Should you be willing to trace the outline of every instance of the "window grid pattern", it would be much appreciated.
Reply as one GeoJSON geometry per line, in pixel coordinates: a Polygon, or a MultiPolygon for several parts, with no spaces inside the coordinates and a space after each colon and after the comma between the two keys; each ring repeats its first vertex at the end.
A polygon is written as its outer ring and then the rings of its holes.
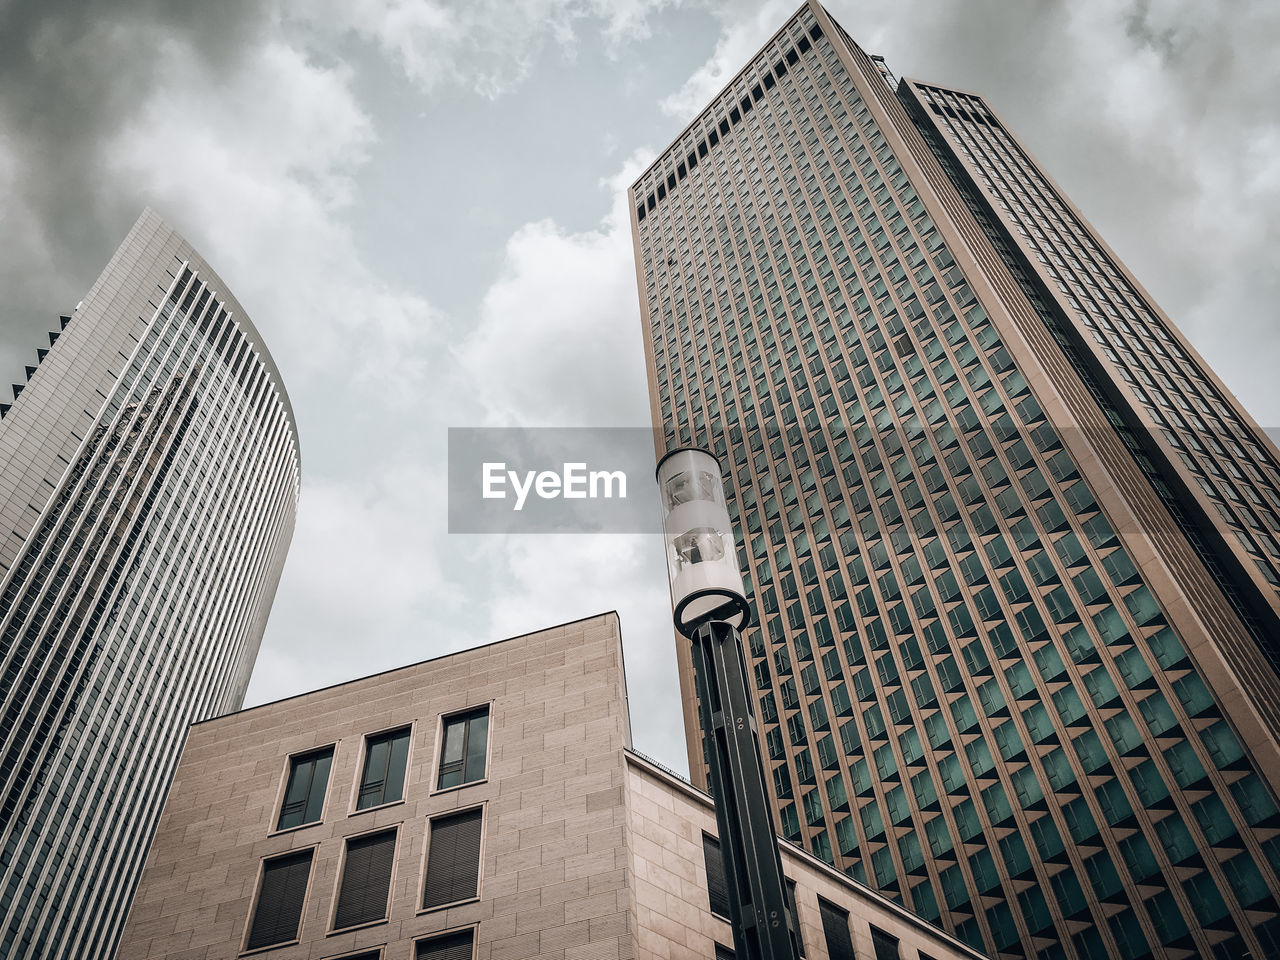
{"type": "Polygon", "coordinates": [[[1103,944],[1136,956],[1162,944],[1240,943],[1252,935],[1220,860],[1235,848],[1267,892],[1247,908],[1273,910],[1279,850],[1253,837],[1258,821],[1233,787],[1247,780],[1271,818],[1273,801],[1035,400],[831,45],[806,7],[634,186],[633,196],[664,193],[637,223],[656,421],[669,445],[701,443],[716,451],[730,473],[730,508],[750,555],[748,583],[762,625],[747,634],[781,833],[985,951],[1029,949],[1034,936],[1058,939],[1066,956],[1087,956],[1091,944],[1070,936],[1070,921],[1094,923],[1103,944]],[[1181,850],[1194,850],[1226,909],[1210,919],[1176,868],[1181,850]],[[1186,789],[1211,792],[1218,826],[1204,833],[1205,811],[1190,810],[1186,789]],[[1096,854],[1126,871],[1079,888],[1096,854]],[[773,64],[807,37],[812,47],[780,76],[773,64]],[[686,159],[724,130],[694,170],[686,159]],[[1166,838],[1185,831],[1190,846],[1170,851],[1166,838]]]}
{"type": "MultiPolygon", "coordinates": [[[[1150,535],[1211,631],[1215,642],[1273,733],[1280,730],[1280,696],[1277,692],[1276,673],[1280,666],[1280,644],[1276,641],[1274,604],[1269,586],[1253,576],[1235,548],[1235,538],[1223,530],[1216,514],[1197,507],[1198,490],[1181,461],[1159,445],[1158,436],[1175,442],[1166,429],[1143,425],[1136,419],[1137,403],[1118,408],[1101,384],[1107,379],[1112,390],[1123,389],[1124,370],[1119,380],[1083,328],[1070,319],[1074,314],[1048,277],[1032,267],[1036,260],[1015,242],[1015,234],[1000,222],[994,202],[982,192],[971,166],[966,166],[935,126],[937,103],[927,112],[922,105],[937,89],[911,82],[898,91],[926,141],[1051,336],[1107,419],[1101,429],[1114,431],[1159,502],[1142,505],[1143,493],[1115,475],[1131,501],[1138,504],[1150,535]],[[1182,492],[1175,494],[1172,487],[1181,485],[1182,492]],[[1247,629],[1243,636],[1237,621],[1247,629]]],[[[1211,434],[1202,438],[1210,448],[1220,448],[1219,440],[1211,434]]]]}
{"type": "MultiPolygon", "coordinates": [[[[1016,252],[1011,234],[994,220],[994,216],[922,110],[911,101],[918,84],[905,85],[903,100],[920,126],[920,132],[1005,265],[1050,338],[1040,346],[1059,350],[1096,406],[1094,413],[1106,415],[1092,429],[1113,433],[1120,442],[1107,458],[1114,478],[1146,524],[1149,535],[1179,579],[1179,586],[1194,604],[1232,668],[1273,731],[1280,730],[1280,698],[1276,691],[1275,666],[1280,656],[1280,648],[1264,623],[1272,620],[1266,596],[1227,573],[1227,567],[1241,568],[1232,559],[1228,541],[1217,539],[1227,550],[1213,546],[1213,538],[1193,520],[1194,505],[1170,489],[1179,468],[1160,453],[1151,431],[1135,420],[1134,408],[1121,408],[1114,403],[1097,375],[1049,304],[1056,298],[1030,267],[1031,261],[1016,252]],[[1137,467],[1137,477],[1124,478],[1124,464],[1114,462],[1116,453],[1137,467]],[[1154,499],[1144,495],[1144,489],[1155,494],[1154,499]]],[[[1037,335],[1023,327],[1033,341],[1037,335]]]]}
{"type": "MultiPolygon", "coordinates": [[[[160,220],[147,213],[99,282],[129,286],[162,277],[147,320],[77,312],[44,361],[53,370],[63,363],[59,350],[87,349],[86,338],[115,346],[118,357],[85,433],[72,435],[76,442],[33,525],[0,582],[0,629],[5,654],[0,663],[0,824],[0,953],[95,954],[114,945],[187,728],[192,721],[233,709],[240,704],[292,530],[298,492],[297,444],[288,406],[254,330],[235,316],[234,302],[218,293],[218,280],[160,220]]],[[[43,417],[57,418],[55,401],[27,389],[0,430],[30,429],[43,417]]]]}
{"type": "Polygon", "coordinates": [[[931,86],[920,86],[937,124],[1008,224],[1009,231],[1039,266],[1089,340],[1176,453],[1176,463],[1192,477],[1194,490],[1208,499],[1221,522],[1231,531],[1230,546],[1243,551],[1274,592],[1280,592],[1280,466],[1269,446],[1215,385],[1205,366],[1111,260],[1088,228],[1045,178],[979,97],[931,86]]]}

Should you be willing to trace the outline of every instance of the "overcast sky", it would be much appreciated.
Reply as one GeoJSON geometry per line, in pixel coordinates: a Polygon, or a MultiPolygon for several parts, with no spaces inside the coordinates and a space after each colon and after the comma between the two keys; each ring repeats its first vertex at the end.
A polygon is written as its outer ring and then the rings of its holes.
{"type": "MultiPolygon", "coordinates": [[[[797,6],[750,0],[281,0],[173,4],[154,0],[0,0],[0,383],[19,382],[48,330],[81,298],[145,204],[172,222],[216,268],[259,326],[282,372],[300,422],[303,486],[297,529],[247,702],[252,704],[615,608],[622,617],[635,746],[679,770],[685,763],[662,554],[656,536],[450,536],[445,528],[445,439],[448,426],[647,425],[648,411],[625,188],[797,6]]],[[[1280,3],[1074,1],[1053,3],[832,0],[827,8],[869,52],[884,54],[894,72],[984,93],[1263,425],[1279,425],[1280,264],[1280,3]]]]}

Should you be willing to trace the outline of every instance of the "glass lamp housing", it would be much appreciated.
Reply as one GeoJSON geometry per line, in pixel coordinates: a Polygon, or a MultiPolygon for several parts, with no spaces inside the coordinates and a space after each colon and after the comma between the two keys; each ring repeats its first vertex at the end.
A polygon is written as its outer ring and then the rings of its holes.
{"type": "Polygon", "coordinates": [[[749,624],[750,612],[736,553],[735,538],[724,495],[722,474],[718,460],[705,450],[689,448],[669,452],[658,464],[657,475],[662,511],[663,529],[675,624],[682,634],[691,637],[700,625],[712,621],[725,621],[740,630],[749,624]]]}

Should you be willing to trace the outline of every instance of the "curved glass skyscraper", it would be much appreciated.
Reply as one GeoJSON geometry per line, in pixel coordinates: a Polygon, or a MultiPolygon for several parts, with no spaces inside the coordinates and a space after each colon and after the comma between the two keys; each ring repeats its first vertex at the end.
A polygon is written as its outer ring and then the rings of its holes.
{"type": "Polygon", "coordinates": [[[89,293],[56,334],[0,423],[0,804],[0,957],[107,957],[114,949],[189,723],[240,707],[292,534],[299,491],[298,443],[293,415],[277,370],[260,336],[221,280],[176,232],[148,210],[142,215],[89,293]]]}
{"type": "MultiPolygon", "coordinates": [[[[809,0],[634,184],[631,196],[654,425],[666,446],[705,444],[725,463],[759,625],[744,633],[781,834],[997,958],[1232,958],[1280,956],[1280,453],[982,97],[894,77],[809,0]]],[[[695,780],[703,774],[687,645],[679,658],[695,780]]]]}

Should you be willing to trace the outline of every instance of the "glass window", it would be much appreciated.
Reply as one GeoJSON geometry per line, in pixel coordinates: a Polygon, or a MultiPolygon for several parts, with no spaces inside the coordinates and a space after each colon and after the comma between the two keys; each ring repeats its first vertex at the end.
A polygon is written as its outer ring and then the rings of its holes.
{"type": "Polygon", "coordinates": [[[264,864],[263,872],[246,946],[250,950],[292,942],[297,939],[312,862],[313,850],[307,850],[268,860],[264,864]]]}
{"type": "Polygon", "coordinates": [[[474,898],[478,895],[483,809],[478,807],[461,812],[433,818],[429,823],[429,842],[423,908],[433,908],[474,898]]]}
{"type": "Polygon", "coordinates": [[[321,820],[324,801],[333,754],[333,746],[302,755],[291,757],[288,780],[277,826],[278,831],[306,824],[315,823],[321,820]]]}
{"type": "Polygon", "coordinates": [[[820,912],[828,956],[833,960],[855,960],[855,954],[849,927],[849,916],[847,912],[819,897],[820,912]]]}
{"type": "Polygon", "coordinates": [[[486,765],[489,721],[489,707],[445,718],[442,752],[437,787],[442,789],[485,779],[486,765]]]}
{"type": "Polygon", "coordinates": [[[349,839],[347,843],[333,929],[342,929],[386,919],[397,836],[397,831],[393,829],[349,839]]]}
{"type": "Polygon", "coordinates": [[[712,913],[727,920],[730,916],[730,906],[724,861],[718,840],[704,833],[702,836],[705,868],[707,876],[709,903],[709,908],[712,913]]]}
{"type": "Polygon", "coordinates": [[[357,803],[358,810],[396,801],[402,799],[411,727],[403,728],[367,738],[364,768],[357,803]]]}
{"type": "Polygon", "coordinates": [[[418,941],[415,946],[415,960],[470,960],[474,952],[474,930],[470,929],[464,931],[447,934],[418,941]]]}

